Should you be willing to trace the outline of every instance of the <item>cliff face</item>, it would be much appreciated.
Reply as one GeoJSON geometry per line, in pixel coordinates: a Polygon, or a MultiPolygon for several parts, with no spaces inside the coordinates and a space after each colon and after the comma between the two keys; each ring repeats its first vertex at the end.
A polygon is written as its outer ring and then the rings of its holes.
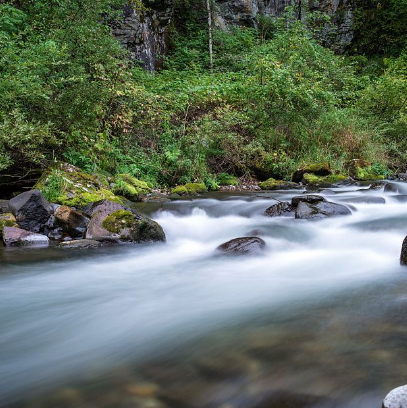
{"type": "MultiPolygon", "coordinates": [[[[295,6],[297,17],[303,19],[308,11],[320,11],[332,15],[332,25],[326,27],[323,33],[324,39],[335,49],[340,52],[351,43],[353,36],[353,16],[351,0],[321,0],[317,1],[311,0],[217,0],[214,9],[214,21],[217,26],[225,29],[231,25],[237,25],[257,28],[257,20],[260,15],[267,16],[281,16],[287,6],[295,6]]],[[[139,61],[142,66],[149,71],[153,71],[161,65],[161,57],[166,53],[166,38],[173,13],[172,0],[157,0],[149,5],[149,10],[140,13],[129,6],[125,7],[123,14],[123,22],[113,29],[113,33],[130,53],[132,59],[139,61]]]]}
{"type": "Polygon", "coordinates": [[[171,20],[172,14],[172,5],[171,0],[165,0],[159,3],[151,4],[148,11],[138,12],[130,6],[126,6],[123,11],[123,20],[121,24],[113,28],[113,33],[115,36],[130,53],[131,59],[139,62],[146,70],[153,71],[160,66],[162,57],[165,53],[166,49],[166,38],[171,20]]]}

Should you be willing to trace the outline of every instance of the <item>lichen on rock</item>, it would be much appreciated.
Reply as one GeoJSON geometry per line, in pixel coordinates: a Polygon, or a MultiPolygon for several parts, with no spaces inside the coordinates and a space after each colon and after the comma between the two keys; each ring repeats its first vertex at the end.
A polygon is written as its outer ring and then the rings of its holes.
{"type": "Polygon", "coordinates": [[[16,219],[13,214],[9,213],[2,213],[4,214],[0,214],[0,233],[2,233],[4,227],[17,227],[16,219]]]}

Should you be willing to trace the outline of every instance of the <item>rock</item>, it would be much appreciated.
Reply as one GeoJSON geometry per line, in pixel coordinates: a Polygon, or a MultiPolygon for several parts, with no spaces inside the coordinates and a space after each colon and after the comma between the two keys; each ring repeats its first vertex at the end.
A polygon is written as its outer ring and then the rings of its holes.
{"type": "Polygon", "coordinates": [[[75,240],[63,242],[59,244],[59,247],[65,249],[83,249],[99,247],[103,244],[99,241],[98,241],[87,239],[82,239],[80,240],[75,240]]]}
{"type": "Polygon", "coordinates": [[[307,166],[303,167],[305,168],[299,169],[294,173],[292,177],[292,181],[298,183],[302,182],[305,174],[312,174],[318,176],[327,176],[331,174],[332,174],[329,164],[315,164],[307,166]]]}
{"type": "Polygon", "coordinates": [[[157,222],[133,212],[128,208],[120,204],[106,200],[102,200],[101,202],[92,204],[86,208],[86,211],[92,215],[86,234],[86,238],[101,241],[127,241],[134,242],[165,241],[165,234],[162,228],[157,222]]]}
{"type": "Polygon", "coordinates": [[[16,222],[16,220],[13,214],[9,213],[0,213],[0,233],[1,233],[4,227],[16,227],[18,226],[16,222]]]}
{"type": "Polygon", "coordinates": [[[56,210],[60,207],[60,204],[51,203],[50,206],[50,210],[51,214],[54,214],[56,210]]]}
{"type": "Polygon", "coordinates": [[[174,188],[171,190],[171,194],[182,196],[185,195],[196,195],[207,192],[207,188],[204,183],[188,183],[183,186],[178,186],[174,188]]]}
{"type": "Polygon", "coordinates": [[[398,196],[394,196],[391,198],[399,202],[403,203],[407,202],[407,195],[396,195],[398,196]]]}
{"type": "Polygon", "coordinates": [[[4,227],[3,232],[3,240],[6,246],[32,245],[49,245],[49,239],[47,236],[22,229],[14,227],[4,227]]]}
{"type": "Polygon", "coordinates": [[[136,178],[128,174],[120,174],[116,176],[114,184],[112,185],[112,189],[115,194],[125,197],[133,201],[140,201],[141,197],[142,196],[151,192],[151,188],[147,184],[147,183],[136,178]]]}
{"type": "Polygon", "coordinates": [[[269,178],[269,179],[265,181],[260,183],[259,186],[262,190],[280,190],[295,189],[300,187],[297,183],[284,181],[285,180],[276,180],[273,178],[269,178]]]}
{"type": "Polygon", "coordinates": [[[12,212],[15,216],[19,227],[34,232],[38,232],[42,230],[49,217],[50,217],[49,204],[45,198],[44,198],[39,190],[32,190],[23,193],[10,200],[9,205],[12,212]]]}
{"type": "Polygon", "coordinates": [[[293,209],[289,202],[280,202],[271,206],[265,210],[264,215],[270,217],[274,217],[283,215],[287,215],[291,213],[293,209]]]}
{"type": "Polygon", "coordinates": [[[293,197],[291,203],[293,207],[297,207],[298,206],[300,202],[305,202],[310,204],[314,204],[320,202],[325,201],[327,200],[323,197],[318,195],[306,195],[302,196],[297,196],[293,197]]]}
{"type": "Polygon", "coordinates": [[[243,254],[241,255],[253,254],[257,254],[263,251],[266,247],[265,241],[260,238],[256,237],[239,237],[241,238],[236,238],[224,243],[217,247],[217,250],[224,253],[236,255],[243,254]]]}
{"type": "Polygon", "coordinates": [[[351,211],[346,207],[342,205],[334,203],[328,202],[321,202],[313,204],[308,203],[304,202],[300,202],[296,209],[295,218],[300,219],[322,219],[330,217],[335,217],[345,215],[352,215],[351,211]]]}
{"type": "Polygon", "coordinates": [[[407,237],[406,237],[403,242],[401,251],[400,262],[403,265],[407,265],[407,237]]]}
{"type": "Polygon", "coordinates": [[[90,220],[79,212],[72,209],[67,206],[61,206],[56,209],[54,214],[57,224],[61,226],[63,230],[67,233],[72,237],[82,237],[85,235],[87,227],[90,221],[90,220]]]}
{"type": "Polygon", "coordinates": [[[384,192],[387,193],[391,192],[392,193],[399,193],[400,191],[399,185],[391,183],[386,183],[384,186],[384,192]]]}
{"type": "Polygon", "coordinates": [[[0,200],[0,213],[9,213],[10,211],[9,204],[9,200],[0,200]]]}
{"type": "Polygon", "coordinates": [[[396,388],[389,392],[383,401],[382,408],[407,408],[407,385],[405,385],[396,388]]]}
{"type": "Polygon", "coordinates": [[[326,195],[334,195],[336,194],[335,191],[334,191],[330,189],[324,189],[318,192],[321,194],[326,195]]]}

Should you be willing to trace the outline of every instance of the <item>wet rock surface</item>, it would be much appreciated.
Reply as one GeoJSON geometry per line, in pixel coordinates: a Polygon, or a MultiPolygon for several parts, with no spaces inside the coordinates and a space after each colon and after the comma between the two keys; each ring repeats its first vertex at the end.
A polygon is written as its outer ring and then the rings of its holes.
{"type": "Polygon", "coordinates": [[[403,265],[407,265],[407,237],[403,240],[401,252],[400,259],[400,263],[403,265]]]}
{"type": "Polygon", "coordinates": [[[6,246],[13,246],[36,245],[49,245],[49,239],[47,236],[29,231],[24,230],[20,228],[12,227],[3,227],[3,241],[6,246]]]}
{"type": "Polygon", "coordinates": [[[300,219],[313,219],[315,220],[333,217],[348,215],[352,214],[350,210],[345,206],[339,204],[328,202],[321,202],[314,204],[304,202],[300,202],[296,209],[295,218],[300,219]]]}
{"type": "Polygon", "coordinates": [[[67,249],[79,249],[94,248],[99,247],[103,244],[99,241],[87,239],[82,239],[80,240],[74,240],[65,242],[61,242],[59,245],[60,248],[67,249]]]}
{"type": "Polygon", "coordinates": [[[290,203],[286,202],[280,202],[271,206],[267,209],[265,210],[264,215],[269,217],[273,217],[285,215],[290,215],[293,213],[293,209],[290,203]]]}
{"type": "Polygon", "coordinates": [[[302,196],[296,196],[292,198],[291,202],[292,206],[296,208],[299,204],[301,202],[312,204],[318,203],[326,200],[325,198],[319,195],[304,195],[302,196]]]}
{"type": "Polygon", "coordinates": [[[40,232],[50,216],[50,206],[46,199],[44,198],[39,190],[30,190],[32,191],[25,192],[17,196],[9,201],[9,205],[11,212],[15,215],[18,225],[22,228],[34,232],[40,232]]]}
{"type": "Polygon", "coordinates": [[[266,244],[264,240],[260,238],[256,237],[243,237],[239,238],[236,238],[218,246],[217,251],[227,254],[238,255],[260,254],[266,247],[266,244]]]}
{"type": "Polygon", "coordinates": [[[54,211],[54,216],[57,223],[64,231],[72,237],[83,237],[85,234],[90,220],[78,211],[74,210],[67,206],[60,206],[54,211]]]}

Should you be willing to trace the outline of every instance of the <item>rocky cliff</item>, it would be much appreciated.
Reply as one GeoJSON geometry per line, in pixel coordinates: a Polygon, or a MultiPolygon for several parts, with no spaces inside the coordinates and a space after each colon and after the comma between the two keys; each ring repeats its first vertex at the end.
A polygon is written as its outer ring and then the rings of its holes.
{"type": "MultiPolygon", "coordinates": [[[[304,19],[308,11],[321,11],[331,16],[331,24],[327,25],[323,33],[324,38],[336,51],[343,51],[351,42],[353,38],[353,30],[352,26],[353,16],[351,0],[322,0],[318,1],[310,0],[218,0],[215,5],[213,14],[215,24],[219,27],[225,29],[232,25],[246,26],[256,28],[259,15],[270,17],[282,15],[287,6],[295,6],[297,18],[304,19]]],[[[173,14],[172,0],[157,0],[149,5],[149,9],[139,13],[128,5],[124,10],[122,23],[114,28],[113,33],[130,52],[131,58],[138,61],[145,69],[152,71],[161,65],[161,57],[166,53],[166,39],[173,14]]]]}

